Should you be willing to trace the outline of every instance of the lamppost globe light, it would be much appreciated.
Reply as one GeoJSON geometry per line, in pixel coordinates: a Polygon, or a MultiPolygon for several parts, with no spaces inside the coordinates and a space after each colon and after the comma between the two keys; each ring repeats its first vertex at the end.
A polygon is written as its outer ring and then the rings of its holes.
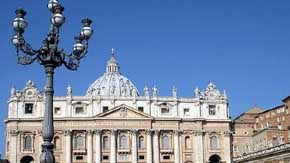
{"type": "Polygon", "coordinates": [[[24,38],[22,36],[16,35],[12,38],[12,43],[17,47],[23,45],[25,42],[24,38]]]}
{"type": "Polygon", "coordinates": [[[84,45],[81,43],[75,43],[73,49],[74,53],[77,55],[81,54],[85,49],[84,45]]]}
{"type": "Polygon", "coordinates": [[[83,27],[81,31],[81,35],[84,39],[88,40],[91,36],[93,34],[93,30],[90,26],[92,22],[93,21],[87,18],[86,18],[82,20],[83,27]]]}
{"type": "Polygon", "coordinates": [[[81,35],[87,40],[91,37],[93,33],[93,29],[92,28],[88,26],[89,27],[83,27],[81,31],[81,35]]]}
{"type": "Polygon", "coordinates": [[[12,23],[14,30],[19,31],[19,30],[23,30],[24,32],[24,30],[27,26],[27,22],[22,18],[18,17],[14,19],[12,23]]]}
{"type": "Polygon", "coordinates": [[[65,17],[61,14],[60,13],[56,13],[52,16],[51,21],[51,23],[57,27],[60,27],[65,21],[65,17]]]}
{"type": "Polygon", "coordinates": [[[59,5],[59,2],[56,0],[51,0],[49,1],[47,6],[50,11],[53,12],[55,7],[59,5]]]}

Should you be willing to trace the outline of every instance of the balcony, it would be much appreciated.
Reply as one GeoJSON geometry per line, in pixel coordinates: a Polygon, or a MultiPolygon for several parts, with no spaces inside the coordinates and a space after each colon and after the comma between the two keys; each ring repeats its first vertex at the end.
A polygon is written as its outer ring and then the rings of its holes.
{"type": "Polygon", "coordinates": [[[82,148],[78,149],[73,149],[73,152],[74,154],[83,155],[87,153],[86,149],[82,148]]]}
{"type": "Polygon", "coordinates": [[[129,154],[131,151],[131,149],[129,148],[118,148],[118,153],[121,154],[129,154]]]}
{"type": "Polygon", "coordinates": [[[173,148],[161,148],[160,151],[161,154],[170,154],[174,153],[174,152],[173,148]]]}
{"type": "Polygon", "coordinates": [[[33,153],[33,149],[23,149],[23,151],[21,152],[26,153],[33,153]]]}

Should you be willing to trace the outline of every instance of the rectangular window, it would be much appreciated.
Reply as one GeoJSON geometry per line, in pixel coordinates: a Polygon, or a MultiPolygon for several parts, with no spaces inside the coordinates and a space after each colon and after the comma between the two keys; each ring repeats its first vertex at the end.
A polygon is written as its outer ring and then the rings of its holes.
{"type": "Polygon", "coordinates": [[[236,146],[235,145],[233,150],[236,151],[234,152],[238,151],[238,147],[236,146]]]}
{"type": "Polygon", "coordinates": [[[75,110],[75,114],[84,114],[85,110],[84,112],[84,107],[76,107],[75,110]]]}
{"type": "Polygon", "coordinates": [[[139,155],[138,160],[144,160],[145,159],[144,155],[139,155]]]}
{"type": "Polygon", "coordinates": [[[170,158],[170,156],[166,155],[164,156],[163,157],[164,160],[169,160],[170,158]]]}
{"type": "Polygon", "coordinates": [[[138,107],[138,111],[143,112],[144,112],[144,107],[138,107]]]}
{"type": "Polygon", "coordinates": [[[169,114],[169,108],[164,107],[162,108],[161,109],[161,113],[164,114],[169,114]]]}
{"type": "Polygon", "coordinates": [[[103,106],[103,113],[108,111],[109,110],[108,106],[103,106]]]}
{"type": "Polygon", "coordinates": [[[78,160],[83,160],[83,156],[76,156],[75,159],[78,160]]]}
{"type": "Polygon", "coordinates": [[[26,103],[25,106],[25,114],[33,114],[33,104],[31,103],[26,103]]]}
{"type": "Polygon", "coordinates": [[[61,110],[60,107],[55,107],[54,110],[54,114],[59,115],[61,114],[61,110]]]}
{"type": "Polygon", "coordinates": [[[272,112],[271,115],[274,116],[275,116],[275,112],[272,112]]]}
{"type": "Polygon", "coordinates": [[[209,115],[216,115],[216,106],[214,105],[209,105],[209,115]]]}
{"type": "Polygon", "coordinates": [[[184,108],[183,110],[183,114],[187,116],[189,115],[189,108],[184,108]]]}
{"type": "Polygon", "coordinates": [[[109,160],[109,156],[107,155],[103,155],[102,160],[109,160]]]}

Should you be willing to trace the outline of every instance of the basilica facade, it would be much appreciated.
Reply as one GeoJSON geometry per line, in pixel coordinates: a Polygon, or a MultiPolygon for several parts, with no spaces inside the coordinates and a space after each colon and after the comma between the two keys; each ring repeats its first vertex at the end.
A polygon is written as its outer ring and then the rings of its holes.
{"type": "MultiPolygon", "coordinates": [[[[212,82],[203,90],[196,88],[193,92],[192,97],[185,98],[178,95],[175,86],[172,90],[172,95],[165,97],[158,96],[158,87],[149,88],[145,86],[141,93],[130,80],[121,74],[119,65],[113,54],[107,64],[105,73],[92,83],[84,96],[74,96],[72,86],[67,86],[67,95],[54,97],[54,120],[55,134],[53,142],[55,158],[57,163],[217,163],[221,162],[226,163],[231,163],[231,142],[229,110],[227,96],[225,91],[219,91],[212,82]]],[[[22,90],[11,89],[11,94],[8,103],[8,117],[5,122],[7,126],[6,139],[6,158],[12,163],[22,163],[39,162],[42,141],[41,132],[44,110],[44,94],[35,85],[32,81],[28,81],[22,90]]]]}

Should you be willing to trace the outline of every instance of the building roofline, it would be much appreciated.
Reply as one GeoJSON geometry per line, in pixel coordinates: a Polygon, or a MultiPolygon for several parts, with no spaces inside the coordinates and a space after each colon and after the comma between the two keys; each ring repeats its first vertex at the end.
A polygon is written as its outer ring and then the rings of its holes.
{"type": "Polygon", "coordinates": [[[279,105],[275,107],[264,111],[258,114],[268,113],[266,112],[268,112],[279,108],[284,106],[284,104],[280,105],[279,105]]]}

